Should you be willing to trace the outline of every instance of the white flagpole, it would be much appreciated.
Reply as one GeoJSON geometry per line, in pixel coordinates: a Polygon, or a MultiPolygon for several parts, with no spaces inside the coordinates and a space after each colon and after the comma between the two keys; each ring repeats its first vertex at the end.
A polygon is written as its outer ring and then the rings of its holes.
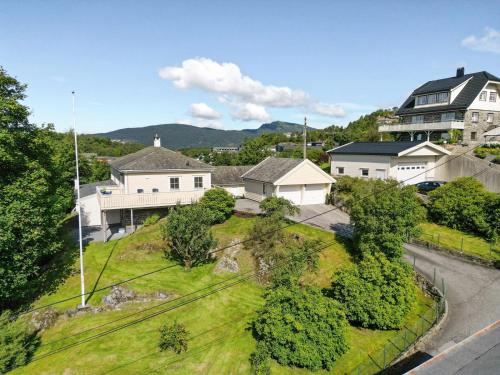
{"type": "Polygon", "coordinates": [[[77,192],[77,200],[78,218],[79,240],[80,264],[81,293],[81,306],[83,309],[86,305],[85,300],[84,268],[83,254],[82,231],[81,217],[80,194],[79,165],[78,154],[77,134],[76,127],[75,100],[75,91],[72,91],[72,101],[73,123],[74,142],[75,148],[76,175],[76,179],[75,183],[77,192]]]}

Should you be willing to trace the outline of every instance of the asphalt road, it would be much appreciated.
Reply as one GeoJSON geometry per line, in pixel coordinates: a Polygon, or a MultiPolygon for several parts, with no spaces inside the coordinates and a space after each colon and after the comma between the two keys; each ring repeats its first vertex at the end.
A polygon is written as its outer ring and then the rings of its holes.
{"type": "MultiPolygon", "coordinates": [[[[475,332],[500,319],[500,271],[469,263],[461,259],[413,245],[406,245],[405,259],[412,264],[415,256],[416,269],[432,281],[435,267],[437,277],[436,284],[441,290],[443,278],[445,286],[445,294],[448,305],[448,316],[438,332],[427,342],[423,344],[423,350],[432,356],[461,341],[475,332]]],[[[350,233],[349,216],[341,211],[336,209],[315,218],[305,223],[331,231],[342,233],[350,233]]],[[[323,212],[331,210],[334,206],[324,205],[301,206],[301,213],[291,219],[300,221],[323,212]]],[[[246,210],[254,212],[259,209],[257,203],[245,199],[237,201],[237,209],[246,210]]]]}

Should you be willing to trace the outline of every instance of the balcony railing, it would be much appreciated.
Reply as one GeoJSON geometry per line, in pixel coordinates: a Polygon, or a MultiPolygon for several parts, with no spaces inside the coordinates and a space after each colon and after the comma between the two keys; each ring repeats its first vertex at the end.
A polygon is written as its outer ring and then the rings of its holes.
{"type": "Polygon", "coordinates": [[[102,188],[107,192],[102,192],[100,187],[97,188],[97,194],[98,200],[101,210],[133,208],[141,208],[160,207],[173,206],[177,204],[190,204],[198,201],[204,194],[206,189],[190,191],[167,192],[149,193],[141,193],[125,194],[123,190],[117,187],[111,187],[107,186],[102,188]]]}
{"type": "Polygon", "coordinates": [[[415,123],[410,123],[390,125],[382,125],[378,127],[378,131],[382,133],[385,132],[397,132],[420,131],[436,131],[441,130],[464,129],[464,122],[461,120],[454,120],[452,121],[433,122],[415,123]]]}

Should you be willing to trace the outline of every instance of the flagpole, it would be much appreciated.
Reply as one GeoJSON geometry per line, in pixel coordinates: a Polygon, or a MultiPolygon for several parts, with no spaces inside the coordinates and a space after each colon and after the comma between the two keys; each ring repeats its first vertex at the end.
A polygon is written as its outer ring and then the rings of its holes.
{"type": "Polygon", "coordinates": [[[80,308],[86,308],[85,295],[84,272],[83,249],[82,232],[80,192],[79,166],[77,136],[76,125],[75,102],[75,91],[72,91],[72,103],[73,125],[74,140],[75,152],[76,174],[76,178],[75,185],[77,193],[78,224],[79,236],[80,269],[81,293],[81,303],[80,308]]]}

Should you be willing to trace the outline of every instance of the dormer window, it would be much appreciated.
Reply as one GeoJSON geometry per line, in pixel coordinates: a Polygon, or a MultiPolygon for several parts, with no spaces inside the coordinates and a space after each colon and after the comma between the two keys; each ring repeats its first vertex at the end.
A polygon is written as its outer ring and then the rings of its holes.
{"type": "Polygon", "coordinates": [[[416,104],[417,106],[424,105],[442,103],[446,103],[448,102],[449,94],[448,92],[442,92],[440,93],[434,93],[422,95],[417,96],[416,100],[416,104]]]}
{"type": "Polygon", "coordinates": [[[496,102],[497,94],[495,91],[494,91],[490,92],[490,94],[489,101],[492,102],[496,102]]]}
{"type": "Polygon", "coordinates": [[[487,97],[487,91],[483,91],[480,93],[479,100],[482,101],[486,101],[487,97]]]}

